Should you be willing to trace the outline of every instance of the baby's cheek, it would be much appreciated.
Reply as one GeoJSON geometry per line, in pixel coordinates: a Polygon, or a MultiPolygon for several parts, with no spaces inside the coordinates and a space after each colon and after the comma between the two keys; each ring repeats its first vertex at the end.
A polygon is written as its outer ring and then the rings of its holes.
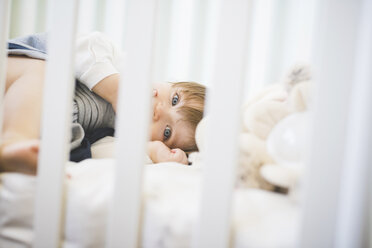
{"type": "Polygon", "coordinates": [[[150,129],[150,141],[161,141],[162,139],[161,135],[161,131],[160,131],[158,126],[157,123],[152,123],[149,125],[150,129]]]}

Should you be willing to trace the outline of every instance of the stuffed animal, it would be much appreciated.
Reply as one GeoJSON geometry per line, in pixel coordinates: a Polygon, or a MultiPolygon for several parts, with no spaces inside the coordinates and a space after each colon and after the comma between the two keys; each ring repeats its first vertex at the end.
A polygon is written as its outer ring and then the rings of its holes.
{"type": "Polygon", "coordinates": [[[300,176],[302,175],[305,166],[305,162],[309,155],[310,147],[310,137],[311,113],[308,111],[294,112],[277,123],[270,133],[267,139],[267,146],[268,154],[273,158],[274,162],[273,164],[264,164],[260,169],[260,175],[268,182],[289,192],[292,200],[299,201],[298,194],[301,184],[300,176]]]}
{"type": "MultiPolygon", "coordinates": [[[[242,106],[242,129],[239,138],[239,145],[240,153],[238,161],[236,186],[241,187],[259,188],[272,191],[278,187],[288,188],[291,181],[292,174],[278,165],[278,163],[269,152],[267,145],[267,140],[272,130],[280,121],[294,113],[306,111],[310,101],[310,76],[309,69],[305,66],[295,66],[284,81],[284,82],[270,86],[252,98],[242,106]],[[272,178],[280,178],[278,181],[272,178]]],[[[196,132],[196,142],[199,148],[201,155],[201,159],[204,149],[204,137],[205,129],[208,124],[208,117],[205,117],[198,125],[196,132]]]]}

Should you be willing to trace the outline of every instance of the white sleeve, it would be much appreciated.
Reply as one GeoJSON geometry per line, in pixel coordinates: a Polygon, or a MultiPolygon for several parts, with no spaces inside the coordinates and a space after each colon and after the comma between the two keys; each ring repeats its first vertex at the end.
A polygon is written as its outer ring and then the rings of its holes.
{"type": "Polygon", "coordinates": [[[106,77],[119,72],[120,65],[122,61],[122,55],[121,53],[110,39],[102,33],[98,32],[94,32],[87,35],[82,35],[77,38],[75,61],[75,76],[78,80],[86,85],[90,90],[99,82],[106,77]]]}

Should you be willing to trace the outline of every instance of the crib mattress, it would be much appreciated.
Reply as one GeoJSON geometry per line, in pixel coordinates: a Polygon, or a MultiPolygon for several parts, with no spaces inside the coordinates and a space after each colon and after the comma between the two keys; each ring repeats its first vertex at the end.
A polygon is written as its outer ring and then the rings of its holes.
{"type": "MultiPolygon", "coordinates": [[[[200,168],[192,166],[185,166],[175,163],[161,163],[146,166],[144,178],[144,187],[143,200],[144,204],[141,243],[141,247],[191,247],[192,240],[196,232],[200,195],[200,168]]],[[[64,233],[62,247],[104,247],[109,203],[113,187],[114,159],[91,159],[78,163],[69,163],[67,167],[66,184],[66,208],[64,233]]],[[[297,205],[291,202],[287,196],[255,189],[238,189],[234,192],[232,214],[232,232],[231,247],[296,247],[299,213],[297,205]]],[[[33,235],[32,229],[34,198],[36,177],[13,173],[5,173],[0,176],[0,247],[28,247],[32,243],[33,235]]]]}

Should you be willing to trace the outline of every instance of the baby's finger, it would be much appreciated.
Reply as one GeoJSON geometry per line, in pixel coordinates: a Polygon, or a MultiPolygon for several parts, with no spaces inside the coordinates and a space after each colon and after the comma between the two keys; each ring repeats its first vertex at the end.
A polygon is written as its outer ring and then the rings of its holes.
{"type": "Polygon", "coordinates": [[[178,163],[179,162],[184,164],[188,164],[188,162],[186,154],[184,151],[178,148],[174,148],[176,149],[171,149],[171,152],[176,159],[178,163]]]}

